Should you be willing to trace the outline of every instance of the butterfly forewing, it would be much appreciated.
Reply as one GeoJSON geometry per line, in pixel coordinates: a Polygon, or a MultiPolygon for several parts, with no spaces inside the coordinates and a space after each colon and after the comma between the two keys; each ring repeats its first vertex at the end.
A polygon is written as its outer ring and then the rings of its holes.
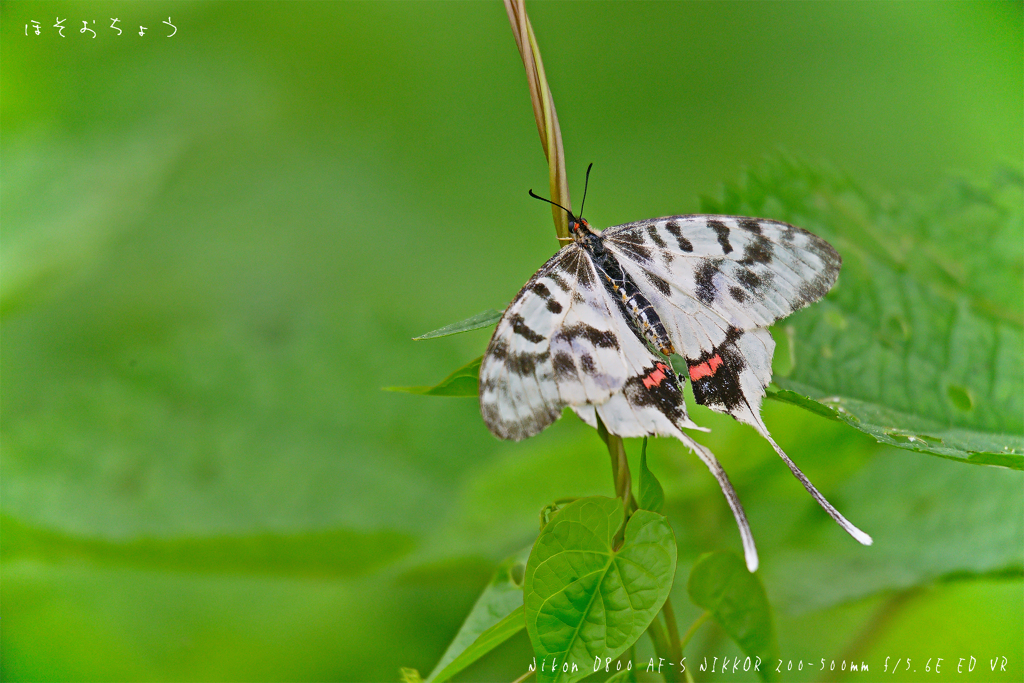
{"type": "Polygon", "coordinates": [[[835,282],[841,261],[837,253],[823,240],[802,229],[776,221],[728,216],[691,215],[655,219],[611,227],[600,233],[605,244],[655,305],[680,353],[692,358],[719,345],[730,328],[745,330],[766,326],[823,296],[835,282]]]}
{"type": "Polygon", "coordinates": [[[565,405],[602,404],[625,383],[627,371],[613,326],[615,322],[607,296],[597,281],[594,266],[578,246],[568,245],[544,265],[519,293],[499,322],[483,360],[480,372],[480,404],[485,423],[500,438],[519,440],[537,433],[559,417],[565,405]]]}

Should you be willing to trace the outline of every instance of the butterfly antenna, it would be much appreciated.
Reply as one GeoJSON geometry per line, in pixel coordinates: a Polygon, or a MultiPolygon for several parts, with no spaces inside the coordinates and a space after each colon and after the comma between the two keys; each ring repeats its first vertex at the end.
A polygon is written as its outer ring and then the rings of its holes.
{"type": "Polygon", "coordinates": [[[571,211],[560,205],[548,199],[542,197],[536,194],[534,194],[531,188],[528,192],[531,197],[535,198],[553,205],[565,211],[571,218],[575,218],[574,217],[571,211]]]}
{"type": "Polygon", "coordinates": [[[587,192],[587,188],[589,181],[589,177],[593,162],[591,162],[588,166],[586,173],[585,180],[585,186],[583,198],[581,202],[580,216],[582,220],[583,213],[583,209],[585,202],[587,192]]]}

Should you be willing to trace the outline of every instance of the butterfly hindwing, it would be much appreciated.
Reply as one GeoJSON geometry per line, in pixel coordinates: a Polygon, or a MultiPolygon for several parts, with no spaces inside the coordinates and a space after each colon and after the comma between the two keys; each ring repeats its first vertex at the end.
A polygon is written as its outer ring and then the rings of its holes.
{"type": "Polygon", "coordinates": [[[625,437],[638,437],[652,435],[682,437],[681,428],[700,429],[687,415],[680,380],[668,362],[655,356],[632,331],[622,336],[622,350],[629,374],[621,390],[611,395],[607,401],[599,405],[573,406],[574,411],[589,425],[597,427],[595,415],[599,416],[610,433],[625,437]]]}

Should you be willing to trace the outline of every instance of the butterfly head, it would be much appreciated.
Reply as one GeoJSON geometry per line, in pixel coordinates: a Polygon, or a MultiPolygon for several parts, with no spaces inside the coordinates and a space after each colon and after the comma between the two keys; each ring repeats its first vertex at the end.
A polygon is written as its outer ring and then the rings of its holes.
{"type": "MultiPolygon", "coordinates": [[[[553,205],[561,209],[566,212],[568,220],[569,238],[558,238],[563,242],[571,240],[577,242],[585,241],[597,234],[582,216],[578,217],[562,205],[534,194],[531,189],[529,192],[530,196],[553,205]]],[[[589,174],[593,164],[591,163],[587,169],[583,203],[585,204],[586,192],[586,187],[589,182],[589,174]]],[[[581,215],[583,204],[581,202],[581,215]]]]}
{"type": "Polygon", "coordinates": [[[594,232],[587,221],[581,217],[577,217],[568,211],[568,220],[569,234],[574,240],[579,241],[585,238],[594,232]]]}

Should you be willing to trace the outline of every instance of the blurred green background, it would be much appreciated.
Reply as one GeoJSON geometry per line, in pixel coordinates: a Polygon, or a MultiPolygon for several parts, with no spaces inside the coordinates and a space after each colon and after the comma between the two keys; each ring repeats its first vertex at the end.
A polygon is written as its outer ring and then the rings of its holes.
{"type": "MultiPolygon", "coordinates": [[[[430,671],[500,559],[533,542],[540,508],[556,497],[612,493],[607,456],[595,435],[572,416],[524,444],[499,443],[484,429],[475,401],[384,393],[381,386],[430,384],[484,351],[489,329],[424,343],[410,337],[489,308],[501,308],[556,247],[549,211],[525,193],[547,191],[547,176],[521,65],[502,5],[496,2],[6,2],[1,5],[2,407],[2,676],[4,680],[397,680],[400,665],[430,671]],[[42,36],[23,35],[30,20],[41,22],[42,36]],[[95,19],[96,39],[78,31],[95,19]],[[51,25],[66,16],[64,40],[51,25]]],[[[699,209],[699,200],[780,150],[845,172],[893,200],[932,192],[952,175],[986,180],[996,166],[1023,158],[1022,5],[1018,2],[537,3],[529,5],[561,121],[571,186],[578,195],[586,163],[595,162],[586,214],[595,227],[699,209]]],[[[764,415],[776,439],[845,514],[877,538],[873,548],[859,548],[825,517],[753,430],[699,408],[693,411],[737,487],[757,538],[785,660],[869,660],[873,678],[886,657],[945,660],[929,681],[1022,679],[1021,473],[969,466],[879,445],[858,431],[770,401],[764,415]],[[996,571],[977,556],[1001,546],[1016,560],[996,571]],[[956,674],[958,658],[979,661],[971,677],[956,674]],[[989,671],[989,658],[1004,656],[1008,671],[989,671]]],[[[701,464],[674,442],[653,442],[651,464],[665,485],[681,558],[674,601],[684,627],[698,614],[685,597],[685,576],[699,552],[740,546],[730,512],[701,464]]],[[[531,651],[522,633],[460,679],[508,681],[525,671],[531,651]]],[[[723,633],[706,627],[687,654],[711,658],[736,652],[723,633]]],[[[842,673],[793,670],[785,680],[832,680],[842,673]]]]}

